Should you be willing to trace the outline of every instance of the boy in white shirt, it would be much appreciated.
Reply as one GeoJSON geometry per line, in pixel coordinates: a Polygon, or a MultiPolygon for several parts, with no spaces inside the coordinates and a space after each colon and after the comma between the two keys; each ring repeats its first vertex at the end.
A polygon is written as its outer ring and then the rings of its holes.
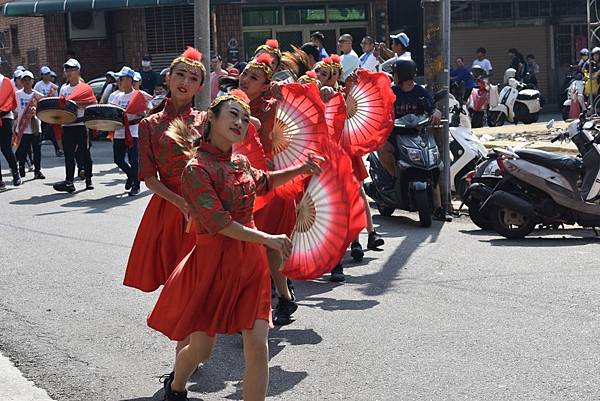
{"type": "MultiPolygon", "coordinates": [[[[33,90],[41,93],[45,96],[57,96],[58,92],[58,87],[55,83],[51,81],[51,74],[52,72],[50,68],[44,65],[40,70],[41,77],[42,79],[35,84],[33,90]]],[[[62,156],[64,152],[60,148],[58,143],[55,137],[54,132],[51,125],[42,122],[42,140],[49,138],[52,142],[55,149],[55,153],[57,157],[62,156]]]]}
{"type": "MultiPolygon", "coordinates": [[[[114,162],[127,176],[127,180],[125,186],[125,190],[130,190],[129,196],[135,196],[139,194],[140,190],[140,182],[138,176],[138,129],[140,120],[144,117],[140,115],[127,114],[129,124],[129,128],[133,141],[133,146],[130,148],[127,147],[125,136],[125,128],[121,128],[114,131],[113,144],[114,162]],[[124,159],[126,154],[129,164],[124,159]]],[[[134,92],[134,78],[137,78],[135,71],[125,65],[117,75],[120,90],[111,94],[107,103],[116,105],[126,109],[134,92]]]]}
{"type": "Polygon", "coordinates": [[[482,47],[477,49],[476,54],[477,54],[477,58],[473,61],[472,66],[473,67],[479,66],[480,67],[485,71],[488,77],[490,77],[491,76],[493,71],[491,62],[486,57],[487,52],[485,48],[482,47]]]}
{"type": "Polygon", "coordinates": [[[16,92],[17,102],[17,107],[15,111],[16,122],[13,126],[13,130],[22,135],[16,154],[19,167],[19,173],[22,178],[26,176],[25,168],[27,155],[29,149],[33,149],[34,179],[44,179],[45,177],[41,171],[41,145],[40,136],[41,128],[40,121],[35,114],[35,107],[38,101],[45,96],[41,93],[33,90],[33,74],[29,71],[24,71],[21,75],[21,81],[24,87],[16,92]]]}

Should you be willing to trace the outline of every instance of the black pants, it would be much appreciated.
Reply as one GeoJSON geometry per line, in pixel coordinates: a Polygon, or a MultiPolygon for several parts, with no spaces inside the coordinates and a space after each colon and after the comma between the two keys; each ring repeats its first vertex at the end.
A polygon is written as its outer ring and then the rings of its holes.
{"type": "Polygon", "coordinates": [[[131,149],[128,149],[124,139],[114,139],[113,144],[114,162],[127,176],[127,177],[133,181],[133,187],[139,189],[140,183],[138,177],[138,138],[133,138],[133,145],[131,149]],[[129,164],[125,160],[126,154],[128,159],[129,164]]]}
{"type": "Polygon", "coordinates": [[[51,125],[43,122],[42,121],[41,125],[43,136],[42,140],[49,139],[52,141],[55,151],[57,153],[60,149],[54,133],[54,131],[51,125]]]}
{"type": "Polygon", "coordinates": [[[0,150],[8,163],[10,168],[13,172],[17,172],[17,165],[16,158],[12,150],[11,142],[12,140],[12,132],[13,120],[8,118],[2,118],[2,127],[0,127],[0,150]]]}
{"type": "Polygon", "coordinates": [[[17,159],[21,168],[25,168],[26,160],[29,150],[32,149],[33,151],[33,164],[36,172],[41,172],[41,145],[40,134],[23,134],[18,148],[16,154],[17,159]]]}
{"type": "Polygon", "coordinates": [[[65,161],[66,176],[65,180],[73,183],[76,163],[76,153],[79,153],[85,172],[85,179],[91,179],[92,175],[92,161],[90,151],[90,143],[88,131],[86,127],[82,125],[78,125],[76,126],[63,126],[63,135],[62,139],[65,161]]]}

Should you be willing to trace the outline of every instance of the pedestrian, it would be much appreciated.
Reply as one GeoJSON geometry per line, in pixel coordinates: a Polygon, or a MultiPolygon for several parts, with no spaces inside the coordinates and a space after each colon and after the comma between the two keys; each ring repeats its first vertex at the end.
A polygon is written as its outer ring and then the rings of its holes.
{"type": "Polygon", "coordinates": [[[487,49],[481,47],[476,50],[476,58],[472,64],[472,68],[478,66],[484,70],[485,70],[487,77],[491,77],[493,72],[493,68],[490,60],[486,58],[487,54],[487,49]]]}
{"type": "MultiPolygon", "coordinates": [[[[343,73],[343,66],[333,56],[324,59],[315,66],[315,70],[320,84],[322,97],[325,103],[337,92],[341,92],[345,97],[347,89],[339,84],[339,78],[343,73]]],[[[367,225],[368,238],[367,249],[375,250],[384,245],[384,240],[375,230],[368,200],[364,191],[363,184],[364,180],[369,176],[361,156],[350,156],[354,176],[360,184],[361,194],[365,204],[365,214],[367,225]]],[[[358,238],[354,238],[350,245],[351,255],[355,261],[361,261],[364,256],[364,251],[358,238]]],[[[331,271],[330,277],[330,281],[335,282],[341,282],[345,281],[345,276],[343,270],[343,264],[341,260],[331,271]]]]}
{"type": "Polygon", "coordinates": [[[359,66],[359,61],[358,57],[356,53],[352,47],[353,39],[350,34],[344,34],[339,37],[338,42],[339,47],[342,54],[341,57],[341,63],[343,68],[343,72],[341,77],[341,81],[345,82],[346,78],[356,70],[359,66]]]}
{"type": "MultiPolygon", "coordinates": [[[[51,79],[51,74],[52,72],[49,67],[43,66],[40,70],[41,80],[36,83],[33,90],[42,93],[45,97],[50,96],[56,96],[58,93],[58,87],[51,79]]],[[[58,143],[51,125],[44,122],[41,123],[42,135],[42,139],[50,139],[54,147],[56,156],[59,157],[63,156],[63,152],[58,143]]]]}
{"type": "Polygon", "coordinates": [[[304,43],[300,48],[300,50],[304,52],[308,58],[307,67],[311,70],[315,64],[321,59],[320,54],[318,49],[314,44],[310,43],[304,43]]]}
{"type": "Polygon", "coordinates": [[[106,80],[102,90],[101,91],[101,98],[99,103],[103,104],[107,103],[109,98],[112,93],[118,90],[117,77],[116,73],[112,71],[108,71],[105,75],[106,80]]]}
{"type": "MultiPolygon", "coordinates": [[[[74,180],[74,176],[76,161],[76,157],[79,157],[85,181],[85,190],[94,190],[92,182],[92,161],[90,151],[90,138],[89,133],[84,124],[83,120],[85,105],[78,105],[77,115],[77,119],[74,123],[62,125],[62,140],[65,162],[65,181],[59,182],[53,186],[56,191],[62,191],[71,193],[75,191],[74,180]]],[[[63,67],[68,81],[60,88],[60,96],[68,97],[81,81],[80,71],[81,67],[80,63],[75,59],[71,58],[64,63],[63,67]]]]}
{"type": "Polygon", "coordinates": [[[16,90],[19,90],[23,88],[22,83],[20,78],[22,73],[25,70],[17,69],[16,69],[13,74],[13,86],[16,93],[16,90]]]}
{"type": "MultiPolygon", "coordinates": [[[[125,190],[129,190],[129,196],[135,196],[139,194],[140,190],[140,182],[138,176],[138,127],[143,115],[136,115],[127,113],[127,127],[119,128],[114,131],[113,138],[113,154],[115,164],[126,174],[127,178],[125,186],[125,190]],[[127,155],[128,163],[124,160],[127,155]]],[[[126,109],[132,99],[134,92],[133,81],[135,73],[130,67],[124,66],[118,74],[117,74],[121,90],[114,93],[109,97],[108,103],[126,109]]]]}
{"type": "Polygon", "coordinates": [[[216,98],[208,109],[207,124],[202,134],[187,127],[174,127],[169,134],[182,146],[190,146],[189,154],[194,156],[183,171],[182,180],[183,195],[189,206],[196,229],[196,245],[170,276],[148,318],[148,325],[174,340],[189,338],[189,343],[176,356],[174,375],[165,381],[166,401],[187,401],[186,383],[199,364],[210,357],[217,334],[242,334],[245,362],[243,398],[248,401],[264,401],[268,386],[268,336],[271,307],[269,272],[265,247],[279,253],[284,261],[290,255],[292,246],[290,239],[284,234],[272,235],[255,228],[252,213],[255,198],[302,174],[312,174],[320,171],[318,164],[320,160],[312,155],[306,163],[284,170],[268,172],[252,168],[244,155],[232,155],[232,145],[245,139],[250,121],[249,99],[243,92],[235,90],[230,94],[216,98]]]}
{"type": "Polygon", "coordinates": [[[508,55],[510,59],[510,64],[508,68],[513,68],[516,72],[515,78],[520,81],[524,81],[523,80],[528,72],[527,64],[522,54],[515,48],[510,48],[508,51],[508,55]]]}
{"type": "Polygon", "coordinates": [[[388,73],[391,73],[395,64],[399,60],[412,60],[412,56],[408,49],[410,43],[410,39],[406,33],[402,32],[390,36],[390,49],[387,49],[383,43],[380,46],[380,54],[388,58],[381,64],[380,69],[388,73]]]}
{"type": "Polygon", "coordinates": [[[45,96],[40,92],[33,90],[33,82],[34,76],[32,72],[25,70],[21,75],[21,80],[24,88],[16,92],[17,102],[17,107],[15,111],[16,122],[13,126],[14,136],[18,145],[16,152],[16,156],[18,163],[19,174],[22,179],[26,176],[26,159],[31,149],[33,154],[34,175],[34,179],[46,179],[41,170],[41,141],[40,139],[41,127],[40,121],[35,114],[35,109],[37,102],[45,96]]]}
{"type": "Polygon", "coordinates": [[[526,82],[532,85],[537,88],[538,86],[537,74],[539,74],[540,70],[539,63],[538,65],[533,54],[526,55],[526,61],[528,73],[528,77],[526,77],[526,82]]]}
{"type": "Polygon", "coordinates": [[[154,92],[155,86],[161,83],[161,78],[159,73],[153,71],[152,66],[152,59],[150,55],[145,55],[142,59],[141,85],[141,89],[150,94],[154,92]]]}
{"type": "Polygon", "coordinates": [[[213,54],[211,58],[211,63],[210,86],[210,91],[211,101],[215,99],[219,91],[219,87],[220,79],[228,75],[228,72],[222,68],[222,60],[221,56],[217,54],[213,54]]]}
{"type": "MultiPolygon", "coordinates": [[[[134,74],[132,86],[134,90],[140,90],[144,92],[147,96],[148,97],[150,97],[150,94],[142,89],[141,88],[141,82],[142,80],[140,72],[134,71],[134,74]]],[[[151,94],[153,92],[152,90],[151,94]]]]}
{"type": "Polygon", "coordinates": [[[359,58],[359,67],[371,71],[379,71],[380,66],[377,58],[374,53],[375,47],[375,43],[374,39],[370,36],[365,36],[361,42],[361,46],[363,53],[359,58]]]}
{"type": "MultiPolygon", "coordinates": [[[[271,56],[267,54],[259,54],[256,58],[249,62],[241,74],[239,80],[239,88],[249,97],[252,116],[260,120],[261,125],[258,131],[259,139],[267,159],[271,164],[274,151],[272,137],[277,107],[277,100],[271,96],[271,84],[273,76],[271,56]]],[[[259,230],[275,235],[285,234],[290,237],[296,222],[296,209],[294,200],[274,194],[271,200],[262,208],[255,213],[254,219],[259,230]]],[[[267,250],[270,272],[279,296],[278,302],[273,314],[273,324],[278,325],[286,325],[292,323],[292,315],[298,308],[295,295],[289,286],[287,278],[280,271],[283,261],[279,253],[272,250],[267,250]]]]}
{"type": "Polygon", "coordinates": [[[451,84],[456,84],[463,87],[461,88],[465,91],[462,94],[465,101],[467,100],[471,93],[472,89],[476,87],[476,84],[473,76],[471,73],[470,69],[465,66],[463,57],[457,57],[455,61],[455,68],[450,70],[450,76],[451,84]]]}
{"type": "Polygon", "coordinates": [[[330,56],[324,47],[325,38],[324,34],[319,31],[318,31],[311,33],[310,39],[313,45],[316,46],[319,51],[319,59],[315,61],[319,61],[326,57],[330,56]]]}
{"type": "MultiPolygon", "coordinates": [[[[0,114],[1,118],[0,129],[0,150],[7,162],[11,171],[13,180],[13,186],[19,186],[21,181],[18,170],[16,158],[12,148],[12,138],[14,114],[13,112],[17,106],[16,93],[13,85],[14,81],[0,74],[0,114]]],[[[1,168],[0,169],[0,190],[5,189],[5,184],[2,179],[1,168]]]]}

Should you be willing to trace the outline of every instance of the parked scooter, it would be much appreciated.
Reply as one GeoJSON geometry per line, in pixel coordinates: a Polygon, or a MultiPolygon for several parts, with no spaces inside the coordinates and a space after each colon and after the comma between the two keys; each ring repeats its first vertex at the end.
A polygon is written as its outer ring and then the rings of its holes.
{"type": "Polygon", "coordinates": [[[486,114],[488,110],[490,97],[489,87],[489,83],[484,69],[478,66],[472,68],[471,73],[475,79],[477,86],[473,88],[467,102],[467,106],[471,120],[471,126],[474,128],[484,127],[486,114]]]}
{"type": "Polygon", "coordinates": [[[451,119],[450,124],[450,136],[451,141],[449,145],[452,159],[450,168],[451,188],[461,199],[469,184],[467,178],[468,174],[473,171],[478,163],[487,156],[487,151],[479,139],[473,133],[470,126],[470,122],[466,115],[465,107],[460,104],[451,93],[449,96],[449,107],[451,119]]]}
{"type": "Polygon", "coordinates": [[[391,216],[396,208],[413,212],[418,210],[421,227],[430,227],[432,222],[433,196],[432,190],[433,184],[438,180],[440,173],[440,155],[433,136],[428,133],[425,127],[429,122],[429,116],[425,114],[419,115],[409,114],[395,120],[392,136],[396,159],[396,177],[392,177],[382,165],[375,152],[367,156],[370,163],[369,173],[373,181],[365,184],[365,192],[374,200],[381,215],[391,216]]]}
{"type": "Polygon", "coordinates": [[[492,230],[493,228],[489,217],[490,209],[489,204],[485,204],[486,199],[491,195],[494,189],[502,179],[502,174],[497,162],[497,156],[495,152],[490,152],[482,162],[476,166],[475,170],[466,177],[469,185],[463,196],[463,203],[459,208],[459,212],[464,204],[467,206],[470,217],[474,224],[484,230],[492,230]]]}
{"type": "Polygon", "coordinates": [[[572,140],[580,152],[581,158],[561,155],[537,150],[523,150],[518,152],[496,149],[498,164],[502,172],[503,178],[486,201],[491,208],[490,217],[492,225],[497,232],[507,238],[522,238],[529,234],[539,224],[552,227],[557,227],[563,224],[578,224],[584,227],[600,228],[600,135],[593,136],[596,132],[594,121],[586,122],[583,112],[579,119],[572,122],[566,131],[560,133],[551,141],[572,140]]]}
{"type": "Polygon", "coordinates": [[[539,90],[530,88],[515,79],[516,73],[516,69],[510,68],[505,71],[504,81],[507,85],[498,93],[498,87],[494,85],[490,85],[490,110],[488,114],[488,124],[490,127],[501,126],[506,121],[517,124],[519,122],[530,124],[538,121],[541,108],[539,90]]]}
{"type": "Polygon", "coordinates": [[[570,66],[569,72],[566,76],[570,79],[566,88],[565,87],[566,98],[563,103],[562,110],[563,121],[569,119],[571,109],[571,104],[576,101],[579,103],[579,110],[582,111],[586,109],[584,89],[585,83],[582,73],[578,72],[576,66],[570,66]]]}

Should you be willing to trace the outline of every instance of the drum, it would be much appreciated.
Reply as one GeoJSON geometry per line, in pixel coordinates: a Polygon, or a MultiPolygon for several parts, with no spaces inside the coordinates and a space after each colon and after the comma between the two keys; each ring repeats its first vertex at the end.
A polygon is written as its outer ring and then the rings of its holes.
{"type": "Polygon", "coordinates": [[[42,121],[48,124],[70,124],[75,122],[77,118],[77,110],[78,108],[76,103],[70,100],[65,100],[62,106],[58,97],[48,97],[40,100],[36,107],[36,116],[42,121]]]}
{"type": "Polygon", "coordinates": [[[113,131],[120,128],[123,128],[124,124],[123,122],[125,111],[124,109],[118,106],[109,104],[102,104],[98,105],[91,105],[86,107],[84,115],[84,122],[87,128],[102,131],[113,131]]]}

